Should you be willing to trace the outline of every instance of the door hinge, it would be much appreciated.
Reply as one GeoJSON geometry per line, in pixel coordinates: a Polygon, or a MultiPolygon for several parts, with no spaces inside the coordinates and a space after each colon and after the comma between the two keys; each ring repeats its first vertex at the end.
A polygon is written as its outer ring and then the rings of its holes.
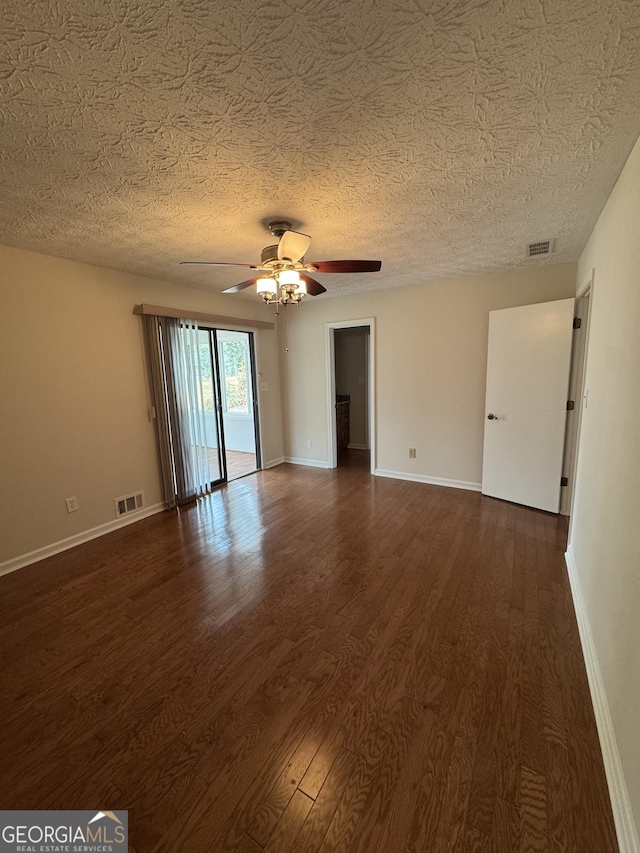
{"type": "Polygon", "coordinates": [[[573,324],[573,329],[580,329],[581,327],[581,318],[579,317],[574,317],[573,324]]]}
{"type": "Polygon", "coordinates": [[[566,477],[562,477],[561,480],[561,487],[569,486],[568,485],[568,478],[566,477]]]}
{"type": "Polygon", "coordinates": [[[568,400],[567,403],[566,407],[567,411],[573,411],[575,407],[575,402],[572,400],[568,400]]]}

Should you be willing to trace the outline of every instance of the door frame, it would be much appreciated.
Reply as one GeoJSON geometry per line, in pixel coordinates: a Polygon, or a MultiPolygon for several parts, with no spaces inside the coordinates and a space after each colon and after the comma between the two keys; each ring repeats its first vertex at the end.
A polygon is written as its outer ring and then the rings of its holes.
{"type": "Polygon", "coordinates": [[[220,450],[222,454],[222,463],[224,467],[224,478],[215,485],[220,485],[228,483],[225,437],[224,432],[221,379],[222,370],[219,365],[219,350],[217,332],[222,331],[239,332],[248,335],[249,362],[252,390],[252,396],[249,402],[252,408],[255,442],[256,471],[263,468],[262,433],[262,427],[260,415],[260,403],[258,389],[258,379],[260,375],[258,368],[258,341],[255,329],[238,325],[201,323],[198,327],[211,333],[210,339],[215,350],[216,361],[214,367],[214,372],[217,378],[218,392],[218,414],[220,450]]]}
{"type": "Polygon", "coordinates": [[[258,375],[257,366],[256,339],[254,332],[248,332],[251,383],[252,387],[252,398],[254,425],[256,465],[256,470],[262,470],[262,454],[261,425],[259,409],[259,398],[257,386],[258,375]]]}
{"type": "Polygon", "coordinates": [[[326,380],[327,396],[326,400],[327,428],[328,468],[336,468],[338,463],[337,440],[335,406],[336,389],[335,374],[335,330],[342,329],[365,327],[369,328],[367,355],[368,380],[368,397],[367,401],[368,415],[368,441],[370,449],[370,473],[375,475],[377,455],[376,438],[375,379],[375,318],[366,318],[362,319],[333,322],[325,324],[325,342],[327,382],[326,380]]]}
{"type": "Polygon", "coordinates": [[[583,414],[588,402],[588,390],[586,383],[588,364],[588,354],[590,331],[593,313],[593,303],[595,284],[595,268],[593,268],[590,277],[577,292],[575,301],[589,295],[589,308],[584,341],[584,349],[582,361],[582,367],[581,386],[576,396],[579,401],[578,419],[576,424],[574,446],[570,451],[573,455],[573,482],[569,484],[570,492],[570,497],[568,505],[569,521],[569,527],[567,541],[567,551],[571,545],[573,529],[573,513],[579,464],[580,444],[582,430],[583,414]]]}

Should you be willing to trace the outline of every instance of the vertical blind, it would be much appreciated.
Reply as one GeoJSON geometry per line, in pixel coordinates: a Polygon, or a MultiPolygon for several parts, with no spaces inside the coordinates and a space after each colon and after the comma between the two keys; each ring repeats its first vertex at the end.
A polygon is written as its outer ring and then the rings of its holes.
{"type": "Polygon", "coordinates": [[[151,315],[144,315],[148,351],[156,417],[165,501],[170,508],[187,503],[210,492],[213,477],[206,437],[205,408],[203,400],[203,381],[197,323],[189,320],[151,315]]]}

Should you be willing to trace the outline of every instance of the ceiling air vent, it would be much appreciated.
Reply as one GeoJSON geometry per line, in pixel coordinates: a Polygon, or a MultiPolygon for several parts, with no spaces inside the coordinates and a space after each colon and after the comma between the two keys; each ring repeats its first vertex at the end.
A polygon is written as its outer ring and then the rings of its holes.
{"type": "Polygon", "coordinates": [[[545,240],[540,240],[527,244],[526,255],[528,257],[534,257],[551,254],[554,248],[554,239],[547,239],[545,240]]]}
{"type": "Polygon", "coordinates": [[[136,511],[144,507],[144,492],[134,494],[115,499],[116,517],[118,518],[136,511]]]}

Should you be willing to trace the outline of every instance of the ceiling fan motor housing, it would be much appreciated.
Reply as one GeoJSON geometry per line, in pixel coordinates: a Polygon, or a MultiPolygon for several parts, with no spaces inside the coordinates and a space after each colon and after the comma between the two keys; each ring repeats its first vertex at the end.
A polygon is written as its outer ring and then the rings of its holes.
{"type": "Polygon", "coordinates": [[[270,265],[276,262],[280,263],[278,256],[278,244],[267,246],[262,250],[261,257],[261,265],[264,266],[270,265]]]}

